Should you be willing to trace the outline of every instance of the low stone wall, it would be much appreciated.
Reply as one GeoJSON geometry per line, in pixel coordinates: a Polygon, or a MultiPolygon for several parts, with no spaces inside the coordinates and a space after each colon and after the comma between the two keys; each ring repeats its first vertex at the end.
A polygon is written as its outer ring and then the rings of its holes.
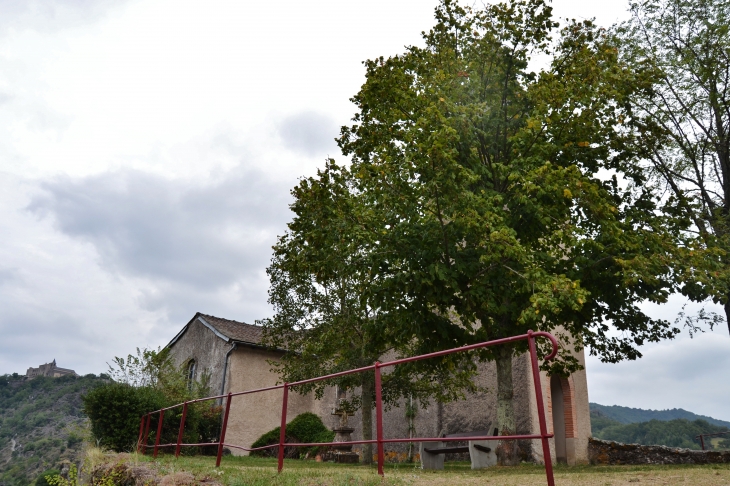
{"type": "Polygon", "coordinates": [[[628,465],[651,464],[697,464],[730,463],[730,451],[701,451],[686,449],[672,448],[664,446],[648,446],[636,444],[625,444],[591,438],[589,442],[589,459],[591,464],[598,465],[628,465]]]}

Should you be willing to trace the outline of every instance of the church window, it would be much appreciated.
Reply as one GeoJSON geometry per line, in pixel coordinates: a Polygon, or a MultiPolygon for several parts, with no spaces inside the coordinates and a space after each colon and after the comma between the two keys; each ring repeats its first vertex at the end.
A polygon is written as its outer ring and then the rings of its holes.
{"type": "Polygon", "coordinates": [[[195,379],[196,369],[196,361],[192,358],[187,365],[186,377],[188,388],[192,388],[193,383],[195,379]]]}

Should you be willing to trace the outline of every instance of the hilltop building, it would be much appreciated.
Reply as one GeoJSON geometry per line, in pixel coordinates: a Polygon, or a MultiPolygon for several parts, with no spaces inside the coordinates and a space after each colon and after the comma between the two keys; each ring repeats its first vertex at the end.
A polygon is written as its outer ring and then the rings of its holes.
{"type": "Polygon", "coordinates": [[[40,365],[38,368],[29,367],[25,375],[29,378],[34,378],[40,376],[50,377],[73,376],[78,376],[74,370],[57,367],[55,359],[52,362],[40,365]]]}
{"type": "MultiPolygon", "coordinates": [[[[167,345],[176,364],[185,367],[189,379],[197,380],[204,374],[209,375],[212,394],[216,395],[274,386],[279,380],[268,361],[279,360],[286,351],[268,349],[261,345],[262,327],[197,313],[167,345]]],[[[414,437],[437,437],[440,433],[451,434],[488,430],[497,424],[496,364],[480,363],[476,383],[482,391],[470,396],[465,400],[444,404],[440,411],[435,404],[424,410],[419,408],[411,425],[407,419],[405,404],[385,412],[383,422],[386,438],[407,438],[412,425],[415,429],[414,437]],[[442,430],[436,430],[440,422],[442,430]]],[[[541,376],[549,430],[555,434],[555,439],[550,439],[552,460],[571,464],[588,463],[588,440],[591,434],[586,374],[584,369],[568,377],[549,376],[543,372],[541,376]]],[[[282,391],[278,389],[265,392],[238,396],[232,400],[226,438],[227,443],[248,447],[264,433],[280,425],[282,391]]],[[[528,353],[513,358],[514,406],[516,418],[517,434],[538,434],[539,427],[534,388],[528,353]]],[[[320,401],[312,395],[289,394],[288,421],[303,412],[315,412],[329,428],[336,428],[341,418],[333,413],[337,403],[338,393],[334,388],[327,391],[320,401]]],[[[523,441],[520,445],[520,453],[523,460],[541,463],[544,455],[538,441],[523,441]]],[[[362,440],[360,413],[358,411],[348,424],[355,429],[351,440],[362,440]]],[[[405,456],[408,444],[386,444],[386,451],[405,456]]],[[[576,357],[584,365],[584,357],[581,351],[576,357]]],[[[245,454],[235,448],[233,454],[245,454]]]]}

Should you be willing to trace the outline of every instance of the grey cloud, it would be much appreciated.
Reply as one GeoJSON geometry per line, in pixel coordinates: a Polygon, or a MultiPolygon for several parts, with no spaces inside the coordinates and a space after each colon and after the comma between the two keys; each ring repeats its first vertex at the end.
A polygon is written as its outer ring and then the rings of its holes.
{"type": "MultiPolygon", "coordinates": [[[[98,253],[102,267],[122,275],[145,278],[168,286],[185,287],[192,290],[210,292],[261,273],[269,259],[270,249],[278,234],[283,233],[288,218],[288,188],[256,171],[234,171],[223,181],[207,184],[177,181],[143,172],[127,170],[78,179],[64,177],[45,182],[42,186],[45,194],[32,199],[28,209],[37,215],[52,217],[58,230],[65,234],[91,243],[98,253]]],[[[144,307],[155,308],[167,299],[156,292],[142,297],[144,307]]]]}
{"type": "Polygon", "coordinates": [[[608,405],[615,404],[634,407],[655,409],[680,408],[730,421],[726,405],[730,397],[730,387],[718,387],[717,383],[723,382],[725,370],[730,366],[730,357],[727,352],[728,338],[723,332],[713,331],[691,339],[686,335],[681,335],[677,340],[648,345],[643,351],[644,357],[638,360],[616,364],[602,364],[592,357],[588,359],[587,368],[591,401],[608,405]]]}
{"type": "Polygon", "coordinates": [[[336,148],[334,139],[338,134],[338,128],[333,119],[325,115],[311,111],[306,111],[288,117],[281,121],[277,127],[278,133],[286,147],[309,156],[326,156],[328,151],[334,152],[336,148]]]}
{"type": "Polygon", "coordinates": [[[0,267],[0,286],[13,283],[17,283],[21,280],[20,273],[18,268],[4,267],[0,267]]]}

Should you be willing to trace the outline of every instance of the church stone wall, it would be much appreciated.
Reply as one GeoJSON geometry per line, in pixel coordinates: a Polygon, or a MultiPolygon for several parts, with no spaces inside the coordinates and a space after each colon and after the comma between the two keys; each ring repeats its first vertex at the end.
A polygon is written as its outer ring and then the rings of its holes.
{"type": "Polygon", "coordinates": [[[210,373],[210,395],[220,395],[225,357],[232,345],[222,339],[196,319],[190,325],[184,334],[175,342],[170,351],[172,359],[176,366],[183,366],[191,360],[195,360],[196,366],[195,379],[199,381],[205,372],[210,373]]]}
{"type": "MultiPolygon", "coordinates": [[[[436,437],[441,432],[452,434],[485,430],[496,427],[497,407],[496,391],[497,387],[495,362],[478,363],[478,374],[475,380],[480,392],[467,395],[465,399],[443,405],[443,431],[438,430],[438,407],[434,402],[424,410],[416,400],[417,413],[414,422],[414,437],[436,437]]],[[[535,402],[534,388],[528,354],[513,358],[513,368],[514,404],[517,433],[522,434],[536,433],[539,429],[536,416],[533,420],[531,403],[535,402]]],[[[384,413],[383,426],[385,438],[407,438],[409,434],[405,400],[400,400],[399,405],[391,408],[384,413]]],[[[316,404],[326,426],[333,428],[338,423],[339,417],[330,415],[334,402],[334,394],[330,389],[324,399],[316,404]]],[[[393,459],[404,459],[408,448],[408,443],[391,443],[384,446],[386,453],[390,453],[393,459]]],[[[349,425],[355,429],[352,435],[353,440],[362,440],[362,416],[359,410],[349,421],[349,425]]],[[[533,451],[535,447],[528,441],[521,441],[520,452],[524,460],[534,460],[533,451]]],[[[373,437],[375,437],[375,417],[373,412],[373,437]]],[[[361,451],[361,446],[354,446],[354,450],[361,451]]],[[[417,442],[414,450],[419,451],[417,442]]]]}

